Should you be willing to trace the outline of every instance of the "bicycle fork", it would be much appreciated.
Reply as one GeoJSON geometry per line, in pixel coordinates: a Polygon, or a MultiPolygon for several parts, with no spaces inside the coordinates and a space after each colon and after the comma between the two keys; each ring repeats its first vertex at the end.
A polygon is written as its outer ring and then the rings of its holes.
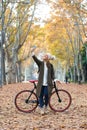
{"type": "Polygon", "coordinates": [[[54,81],[54,85],[55,91],[56,93],[58,98],[58,102],[62,102],[62,101],[59,95],[58,90],[56,87],[56,83],[54,81]]]}

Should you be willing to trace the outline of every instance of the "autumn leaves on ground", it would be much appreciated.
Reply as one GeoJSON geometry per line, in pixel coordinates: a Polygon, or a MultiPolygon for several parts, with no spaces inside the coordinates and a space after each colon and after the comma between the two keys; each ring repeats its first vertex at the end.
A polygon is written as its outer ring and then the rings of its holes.
{"type": "MultiPolygon", "coordinates": [[[[23,83],[21,84],[13,84],[4,86],[1,88],[0,89],[0,130],[87,130],[87,84],[83,85],[71,84],[73,83],[67,84],[67,85],[63,83],[62,88],[69,91],[72,97],[72,103],[70,107],[67,111],[60,113],[55,113],[51,110],[49,108],[49,113],[45,115],[41,116],[37,111],[30,113],[26,114],[26,113],[19,112],[15,107],[14,102],[15,95],[20,91],[26,89],[31,89],[31,87],[34,87],[29,83],[23,83]]],[[[60,87],[61,89],[61,86],[60,87]]]]}

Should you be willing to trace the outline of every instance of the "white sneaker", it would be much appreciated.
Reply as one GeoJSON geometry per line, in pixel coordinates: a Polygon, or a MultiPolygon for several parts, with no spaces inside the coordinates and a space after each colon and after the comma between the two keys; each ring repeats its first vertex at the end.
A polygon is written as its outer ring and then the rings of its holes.
{"type": "Polygon", "coordinates": [[[40,114],[43,115],[44,115],[45,111],[44,113],[44,108],[40,108],[40,114]]]}
{"type": "Polygon", "coordinates": [[[49,112],[47,107],[44,107],[44,113],[47,114],[49,112]]]}
{"type": "Polygon", "coordinates": [[[36,110],[36,112],[37,112],[42,115],[44,114],[44,108],[42,108],[38,106],[36,110]]]}
{"type": "Polygon", "coordinates": [[[40,112],[40,108],[41,107],[37,106],[36,111],[38,114],[40,112]]]}

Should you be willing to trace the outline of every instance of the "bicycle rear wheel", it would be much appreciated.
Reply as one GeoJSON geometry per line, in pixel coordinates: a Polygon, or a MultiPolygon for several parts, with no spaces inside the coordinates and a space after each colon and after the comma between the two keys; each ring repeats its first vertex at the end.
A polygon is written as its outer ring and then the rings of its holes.
{"type": "Polygon", "coordinates": [[[18,110],[25,113],[29,113],[35,110],[38,104],[38,99],[35,93],[29,90],[24,90],[20,92],[16,95],[15,100],[15,105],[18,110]]]}
{"type": "Polygon", "coordinates": [[[51,95],[51,96],[49,100],[49,105],[52,110],[56,112],[62,112],[69,108],[71,104],[72,98],[71,100],[71,95],[69,94],[70,93],[65,90],[61,89],[62,90],[57,90],[57,93],[55,90],[51,95]],[[59,97],[57,96],[59,95],[59,97]],[[57,94],[58,92],[58,95],[57,94]]]}

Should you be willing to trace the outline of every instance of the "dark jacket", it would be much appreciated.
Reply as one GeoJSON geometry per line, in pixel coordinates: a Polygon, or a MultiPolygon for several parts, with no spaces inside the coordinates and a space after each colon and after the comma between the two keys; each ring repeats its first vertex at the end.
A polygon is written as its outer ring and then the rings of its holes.
{"type": "MultiPolygon", "coordinates": [[[[38,97],[40,96],[41,88],[43,84],[43,80],[44,70],[44,62],[39,60],[34,54],[33,58],[37,65],[38,65],[39,71],[38,81],[36,93],[38,97]]],[[[52,82],[54,79],[54,70],[53,65],[49,62],[47,63],[48,71],[47,81],[48,85],[48,95],[49,97],[51,93],[53,88],[53,83],[52,82]]]]}

